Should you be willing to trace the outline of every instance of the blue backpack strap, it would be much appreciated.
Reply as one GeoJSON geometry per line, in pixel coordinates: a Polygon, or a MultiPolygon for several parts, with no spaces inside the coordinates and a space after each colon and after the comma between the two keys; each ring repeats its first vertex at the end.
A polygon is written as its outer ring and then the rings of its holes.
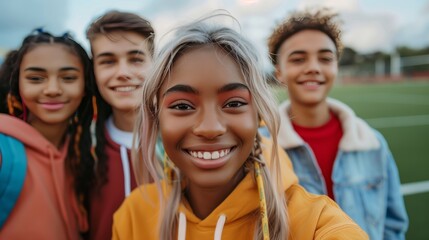
{"type": "Polygon", "coordinates": [[[0,175],[0,229],[2,228],[6,220],[14,207],[22,189],[26,175],[27,165],[27,159],[24,145],[16,139],[0,133],[0,152],[1,156],[0,175]]]}
{"type": "Polygon", "coordinates": [[[261,136],[267,137],[265,138],[270,138],[271,136],[271,135],[268,129],[266,128],[268,127],[262,126],[258,128],[258,132],[262,135],[261,136]]]}

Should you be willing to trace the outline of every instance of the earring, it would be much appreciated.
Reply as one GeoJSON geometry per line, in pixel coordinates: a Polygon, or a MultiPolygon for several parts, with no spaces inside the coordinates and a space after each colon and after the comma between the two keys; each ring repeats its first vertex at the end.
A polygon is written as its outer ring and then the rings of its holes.
{"type": "Polygon", "coordinates": [[[17,98],[10,93],[8,93],[7,98],[8,110],[10,115],[15,116],[15,108],[21,111],[23,110],[23,106],[22,105],[17,99],[17,98]]]}

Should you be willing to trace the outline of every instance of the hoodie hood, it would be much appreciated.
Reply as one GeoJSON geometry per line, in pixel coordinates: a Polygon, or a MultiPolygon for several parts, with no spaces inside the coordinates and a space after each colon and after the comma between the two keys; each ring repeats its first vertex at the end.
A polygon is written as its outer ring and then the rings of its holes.
{"type": "Polygon", "coordinates": [[[69,139],[67,137],[63,147],[59,150],[51,143],[38,131],[30,125],[22,120],[12,116],[4,114],[0,114],[0,133],[10,136],[22,142],[24,146],[27,160],[27,169],[23,187],[17,200],[14,208],[8,218],[6,224],[0,234],[0,239],[26,239],[30,238],[47,239],[78,239],[79,230],[84,231],[88,228],[86,218],[80,210],[75,194],[73,190],[72,179],[66,172],[65,167],[65,161],[68,151],[69,139]],[[19,227],[26,226],[26,231],[16,231],[19,227]],[[35,219],[27,216],[38,216],[37,220],[37,224],[33,224],[35,219]],[[52,231],[40,231],[40,229],[52,229],[52,231]]]}
{"type": "MultiPolygon", "coordinates": [[[[32,149],[35,153],[43,156],[47,156],[53,160],[56,160],[65,158],[66,151],[60,151],[39,132],[30,125],[24,121],[18,118],[8,115],[4,114],[0,114],[0,132],[15,138],[22,142],[26,148],[32,149]]],[[[64,146],[68,146],[68,140],[64,145],[64,146]]]]}
{"type": "MultiPolygon", "coordinates": [[[[356,151],[376,149],[380,148],[380,143],[370,126],[364,121],[356,116],[352,109],[340,101],[328,97],[327,102],[330,109],[339,119],[341,123],[343,131],[343,136],[339,144],[339,149],[346,151],[356,151]]],[[[288,100],[279,105],[280,118],[281,122],[278,137],[279,145],[284,148],[288,149],[304,145],[305,143],[301,137],[297,134],[292,125],[288,113],[290,106],[290,101],[288,100]]]]}

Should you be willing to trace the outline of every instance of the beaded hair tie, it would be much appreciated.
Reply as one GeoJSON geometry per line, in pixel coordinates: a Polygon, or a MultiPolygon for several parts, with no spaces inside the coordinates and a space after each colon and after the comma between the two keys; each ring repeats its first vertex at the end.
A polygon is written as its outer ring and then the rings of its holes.
{"type": "Polygon", "coordinates": [[[97,106],[96,97],[94,96],[92,96],[93,114],[90,126],[91,144],[90,152],[95,162],[94,167],[95,168],[96,168],[98,161],[98,160],[95,149],[96,149],[97,140],[96,135],[96,125],[98,113],[97,106]]]}

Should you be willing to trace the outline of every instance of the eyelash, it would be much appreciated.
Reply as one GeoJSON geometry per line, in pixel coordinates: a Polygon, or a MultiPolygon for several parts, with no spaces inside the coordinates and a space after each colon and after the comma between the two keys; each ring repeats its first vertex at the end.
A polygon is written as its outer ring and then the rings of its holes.
{"type": "Polygon", "coordinates": [[[136,63],[142,63],[145,61],[143,59],[139,58],[134,58],[130,59],[131,62],[136,63]]]}
{"type": "Polygon", "coordinates": [[[169,108],[174,110],[185,111],[194,110],[195,108],[189,104],[188,103],[180,102],[170,106],[169,108]],[[186,108],[183,108],[184,107],[186,108]]]}
{"type": "Polygon", "coordinates": [[[106,65],[111,64],[115,61],[107,60],[103,60],[105,61],[100,61],[99,64],[102,65],[106,65]]]}
{"type": "MultiPolygon", "coordinates": [[[[38,82],[42,82],[45,78],[46,77],[36,76],[30,76],[25,78],[31,82],[38,83],[38,82]]],[[[63,77],[58,77],[61,79],[66,82],[72,82],[78,79],[78,77],[76,76],[61,76],[63,77]]]]}
{"type": "MultiPolygon", "coordinates": [[[[171,109],[177,110],[184,111],[194,110],[195,108],[189,104],[185,103],[178,103],[168,107],[171,109]]],[[[225,104],[223,107],[228,108],[238,108],[247,105],[247,103],[242,101],[234,100],[235,101],[231,101],[225,104]]]]}
{"type": "Polygon", "coordinates": [[[64,80],[70,82],[75,80],[79,78],[76,76],[65,76],[61,78],[64,80]]]}
{"type": "Polygon", "coordinates": [[[29,76],[25,78],[32,82],[39,82],[43,80],[45,78],[38,76],[29,76]]]}
{"type": "Polygon", "coordinates": [[[231,108],[237,108],[247,105],[247,103],[242,101],[236,100],[232,100],[234,101],[231,101],[225,104],[224,107],[231,108]],[[236,104],[236,106],[231,106],[232,104],[236,104]]]}
{"type": "MultiPolygon", "coordinates": [[[[293,58],[289,60],[290,62],[295,63],[302,63],[306,60],[303,58],[293,58]]],[[[333,58],[331,57],[319,57],[319,61],[324,62],[332,62],[333,60],[333,58]]]]}

